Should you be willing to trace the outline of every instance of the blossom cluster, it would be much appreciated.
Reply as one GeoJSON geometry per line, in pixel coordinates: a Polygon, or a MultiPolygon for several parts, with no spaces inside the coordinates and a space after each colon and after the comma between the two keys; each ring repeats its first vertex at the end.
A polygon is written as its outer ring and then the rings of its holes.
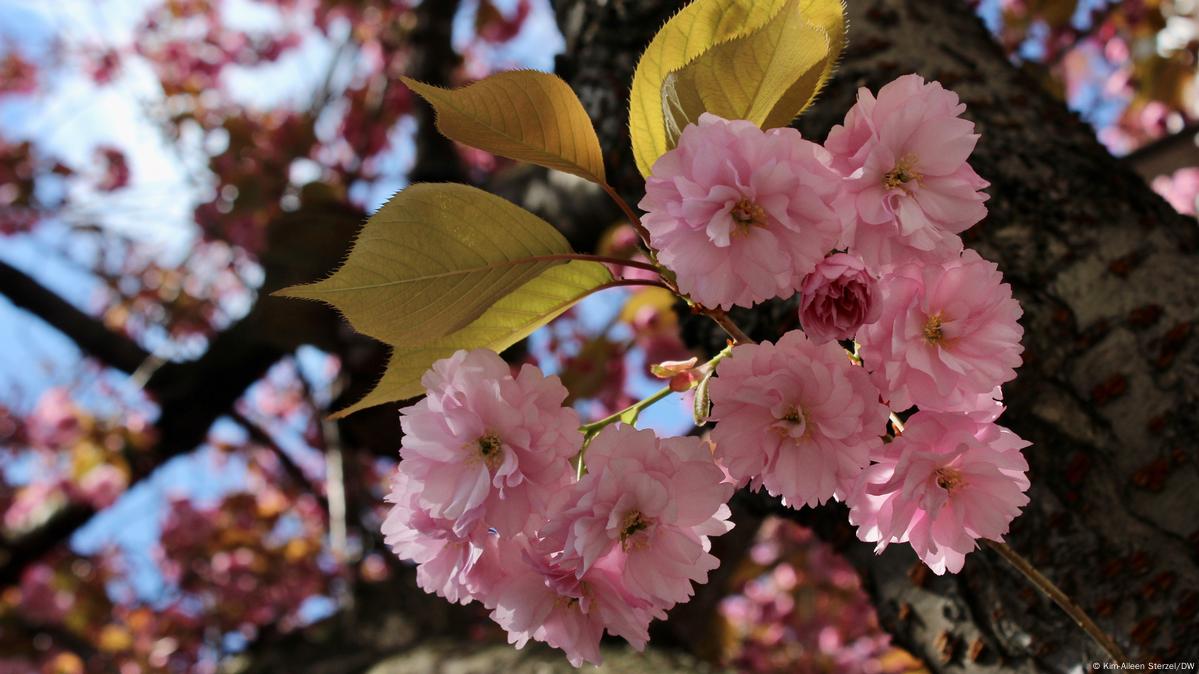
{"type": "MultiPolygon", "coordinates": [[[[1000,540],[1027,499],[1023,441],[995,422],[1002,412],[1001,387],[1021,364],[1021,309],[996,266],[962,244],[959,234],[985,217],[986,183],[967,163],[978,137],[956,95],[910,74],[872,94],[866,90],[822,147],[789,128],[764,131],[750,122],[704,115],[658,160],[646,185],[643,225],[673,287],[709,312],[799,294],[801,327],[772,342],[740,343],[720,359],[708,389],[716,426],[709,438],[663,438],[619,424],[583,428],[561,382],[528,364],[515,373],[490,350],[461,351],[434,364],[423,380],[428,397],[403,410],[401,459],[389,499],[393,506],[382,530],[398,556],[416,562],[420,587],[456,602],[480,601],[519,647],[533,639],[563,649],[573,664],[599,661],[599,640],[605,631],[642,648],[650,621],[687,599],[717,565],[708,540],[730,529],[728,500],[737,486],[762,487],[792,507],[844,500],[861,539],[878,544],[908,543],[935,573],[958,572],[979,538],[1000,540]]],[[[689,360],[661,367],[672,375],[695,364],[689,360]]]]}
{"type": "Polygon", "coordinates": [[[647,642],[649,622],[692,596],[692,583],[703,583],[718,561],[709,552],[709,538],[730,530],[728,501],[734,489],[713,459],[709,445],[698,438],[659,438],[652,432],[619,425],[605,427],[587,445],[587,473],[577,480],[573,462],[584,441],[576,411],[562,404],[568,393],[556,376],[547,377],[530,364],[513,375],[508,365],[490,350],[461,351],[435,364],[422,381],[429,395],[403,411],[401,461],[388,499],[393,505],[382,528],[386,541],[400,557],[418,563],[417,580],[423,589],[457,603],[481,602],[518,647],[534,639],[564,650],[572,663],[600,662],[599,642],[605,630],[640,648],[647,642]]]}
{"type": "Polygon", "coordinates": [[[700,305],[726,308],[799,292],[801,328],[772,343],[738,345],[720,364],[711,387],[716,455],[739,484],[761,485],[790,504],[817,504],[831,498],[847,501],[861,538],[879,545],[907,541],[935,572],[957,572],[978,538],[1000,539],[1027,499],[1023,442],[994,422],[1002,411],[1000,386],[1014,378],[1021,361],[1021,309],[996,266],[962,244],[959,234],[984,218],[987,184],[967,163],[978,137],[956,94],[912,74],[888,83],[875,95],[863,88],[843,123],[832,130],[822,147],[788,128],[763,132],[748,123],[705,115],[681,134],[677,148],[658,161],[647,184],[645,225],[662,261],[676,273],[679,289],[700,305]],[[896,416],[889,438],[888,419],[916,407],[905,429],[896,416]],[[854,344],[848,354],[837,341],[854,344]]]}

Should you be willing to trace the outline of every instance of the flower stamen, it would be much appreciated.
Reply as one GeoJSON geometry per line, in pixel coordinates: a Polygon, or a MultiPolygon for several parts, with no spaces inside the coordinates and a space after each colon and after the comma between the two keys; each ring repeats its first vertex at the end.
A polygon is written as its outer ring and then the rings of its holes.
{"type": "Polygon", "coordinates": [[[964,484],[964,480],[961,474],[957,469],[950,467],[940,467],[935,472],[937,485],[941,488],[952,494],[964,484]]]}
{"type": "Polygon", "coordinates": [[[907,189],[906,184],[912,181],[918,181],[922,180],[922,175],[914,169],[918,159],[914,155],[908,154],[900,158],[893,169],[884,175],[883,180],[883,185],[888,189],[907,189]]]}
{"type": "Polygon", "coordinates": [[[497,468],[502,464],[504,456],[503,452],[502,441],[494,432],[489,431],[478,439],[477,443],[479,455],[489,471],[494,473],[497,468]]]}
{"type": "MultiPolygon", "coordinates": [[[[635,536],[640,532],[649,528],[651,523],[639,510],[634,510],[627,513],[622,520],[620,531],[620,537],[622,549],[627,551],[630,545],[629,540],[635,536]]],[[[634,541],[635,545],[639,543],[644,546],[644,541],[634,541]]]]}
{"type": "Polygon", "coordinates": [[[763,226],[767,223],[764,209],[755,202],[745,197],[736,202],[730,211],[730,215],[737,227],[733,234],[747,234],[752,226],[763,226]]]}
{"type": "Polygon", "coordinates": [[[942,328],[942,318],[939,312],[928,317],[924,327],[923,332],[926,341],[931,345],[943,345],[945,340],[942,328]]]}

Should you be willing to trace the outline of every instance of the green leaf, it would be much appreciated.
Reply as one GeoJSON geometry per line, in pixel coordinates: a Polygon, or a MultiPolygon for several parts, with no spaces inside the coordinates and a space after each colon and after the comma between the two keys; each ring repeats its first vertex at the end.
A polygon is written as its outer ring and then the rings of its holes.
{"type": "Polygon", "coordinates": [[[668,138],[674,139],[688,123],[693,123],[706,111],[728,119],[746,119],[766,129],[787,125],[810,104],[831,73],[844,42],[843,8],[839,0],[788,0],[781,10],[758,30],[716,46],[666,78],[664,82],[663,97],[668,138]]]}
{"type": "Polygon", "coordinates": [[[557,265],[562,265],[571,249],[564,237],[551,225],[514,204],[476,188],[454,184],[415,184],[396,195],[366,223],[343,266],[329,278],[313,284],[295,286],[279,291],[278,295],[323,301],[340,310],[355,329],[392,345],[412,346],[427,343],[466,327],[497,301],[557,265]]]}
{"type": "Polygon", "coordinates": [[[601,148],[590,118],[575,94],[566,83],[555,75],[528,70],[499,73],[460,89],[448,90],[403,78],[407,85],[432,104],[436,112],[436,124],[441,133],[455,141],[502,156],[539,165],[569,173],[599,184],[606,184],[601,148]]]}
{"type": "Polygon", "coordinates": [[[394,348],[386,371],[374,389],[358,402],[336,413],[334,417],[343,417],[360,410],[390,402],[408,399],[424,393],[419,380],[435,361],[449,356],[459,349],[487,348],[500,352],[521,340],[565,311],[581,299],[611,282],[613,278],[607,267],[600,263],[585,261],[573,261],[549,269],[514,292],[502,298],[476,320],[461,330],[426,345],[402,345],[394,348]]]}
{"type": "Polygon", "coordinates": [[[662,95],[664,82],[668,76],[721,42],[756,30],[779,11],[786,0],[696,0],[670,19],[656,35],[644,52],[636,69],[630,93],[630,132],[635,160],[642,175],[648,176],[655,161],[673,146],[667,138],[662,95]]]}

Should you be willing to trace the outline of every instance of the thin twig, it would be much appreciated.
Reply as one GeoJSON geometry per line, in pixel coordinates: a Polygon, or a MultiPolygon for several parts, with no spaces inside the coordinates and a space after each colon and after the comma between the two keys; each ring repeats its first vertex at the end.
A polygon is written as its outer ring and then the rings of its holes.
{"type": "Polygon", "coordinates": [[[720,309],[710,309],[701,307],[699,312],[711,318],[715,322],[733,339],[736,344],[753,344],[756,342],[743,332],[727,314],[726,312],[720,309]]]}
{"type": "Polygon", "coordinates": [[[1127,656],[1111,637],[1094,623],[1084,610],[1073,601],[1051,581],[1037,570],[1030,562],[1010,548],[1005,543],[984,539],[985,543],[999,554],[1010,564],[1019,571],[1037,588],[1056,603],[1118,663],[1130,662],[1127,656]]]}
{"type": "Polygon", "coordinates": [[[612,186],[605,183],[600,186],[618,206],[638,234],[646,248],[652,252],[649,232],[645,229],[639,217],[631,207],[619,194],[612,186]]]}

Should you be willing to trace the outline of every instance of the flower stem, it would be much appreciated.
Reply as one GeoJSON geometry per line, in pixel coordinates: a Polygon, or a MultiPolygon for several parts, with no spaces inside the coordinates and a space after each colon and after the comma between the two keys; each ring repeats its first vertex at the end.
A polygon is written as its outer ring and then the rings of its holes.
{"type": "Polygon", "coordinates": [[[562,260],[574,260],[591,261],[620,266],[633,267],[657,273],[661,271],[657,265],[647,262],[643,262],[636,260],[621,258],[588,254],[569,253],[562,254],[538,256],[524,259],[520,262],[562,260]]]}
{"type": "Polygon", "coordinates": [[[649,396],[607,417],[580,427],[580,431],[587,435],[593,435],[606,426],[626,418],[636,419],[640,412],[666,397],[674,391],[667,385],[649,396]]]}
{"type": "Polygon", "coordinates": [[[600,186],[616,204],[621,210],[632,226],[638,234],[646,248],[653,256],[653,249],[650,244],[650,238],[649,233],[644,227],[639,217],[631,207],[619,194],[612,186],[605,183],[600,186]]]}
{"type": "Polygon", "coordinates": [[[743,332],[727,314],[726,312],[720,309],[710,309],[700,306],[699,311],[716,322],[733,340],[737,344],[753,344],[756,342],[743,332]]]}
{"type": "Polygon", "coordinates": [[[1061,590],[1040,572],[1027,560],[1013,550],[1005,543],[984,539],[985,543],[994,550],[1043,593],[1052,600],[1063,610],[1085,631],[1118,663],[1130,662],[1127,656],[1111,637],[1099,628],[1080,606],[1073,601],[1061,590]]]}

